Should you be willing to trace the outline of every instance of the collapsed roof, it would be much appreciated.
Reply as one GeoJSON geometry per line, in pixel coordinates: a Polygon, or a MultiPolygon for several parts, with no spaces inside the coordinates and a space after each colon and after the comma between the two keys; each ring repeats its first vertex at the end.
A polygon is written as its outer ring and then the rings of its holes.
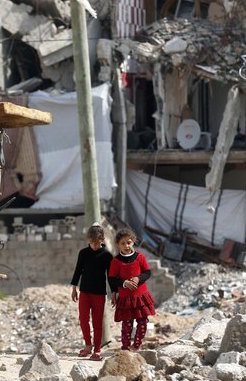
{"type": "MultiPolygon", "coordinates": [[[[243,63],[241,56],[246,54],[246,29],[238,26],[216,24],[204,19],[194,19],[190,20],[178,18],[180,19],[170,20],[165,18],[155,22],[147,27],[141,30],[135,38],[139,41],[121,42],[125,45],[129,45],[130,49],[137,60],[144,63],[150,63],[161,62],[164,67],[168,70],[172,67],[177,67],[181,68],[188,67],[192,70],[205,77],[221,80],[238,82],[240,78],[238,72],[243,63]]],[[[122,50],[121,46],[118,50],[122,50]]]]}

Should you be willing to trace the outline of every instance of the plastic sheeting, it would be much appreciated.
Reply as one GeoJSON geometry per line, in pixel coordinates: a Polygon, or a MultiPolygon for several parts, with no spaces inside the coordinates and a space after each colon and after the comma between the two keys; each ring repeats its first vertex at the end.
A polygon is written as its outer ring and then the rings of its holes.
{"type": "Polygon", "coordinates": [[[245,222],[246,210],[246,192],[239,190],[224,190],[216,193],[209,204],[210,194],[206,188],[185,185],[165,180],[136,171],[128,171],[127,176],[127,216],[128,222],[139,234],[143,236],[143,227],[146,225],[168,233],[175,228],[178,230],[188,229],[197,233],[198,237],[204,238],[212,244],[218,246],[222,245],[225,238],[230,239],[240,242],[245,242],[246,220],[245,222]]]}
{"type": "MultiPolygon", "coordinates": [[[[51,125],[47,126],[38,126],[34,127],[34,131],[37,142],[38,149],[41,167],[42,177],[37,190],[37,195],[40,199],[31,207],[36,208],[56,208],[77,206],[83,204],[84,197],[83,190],[80,149],[80,140],[77,107],[77,100],[75,92],[58,95],[53,95],[42,91],[38,91],[31,94],[29,100],[29,106],[41,110],[51,112],[53,116],[53,121],[51,125]]],[[[112,189],[115,185],[113,158],[111,144],[112,125],[110,120],[111,102],[111,98],[109,94],[110,84],[104,84],[92,89],[94,119],[97,159],[97,163],[99,187],[100,199],[109,200],[112,196],[112,189]]]]}

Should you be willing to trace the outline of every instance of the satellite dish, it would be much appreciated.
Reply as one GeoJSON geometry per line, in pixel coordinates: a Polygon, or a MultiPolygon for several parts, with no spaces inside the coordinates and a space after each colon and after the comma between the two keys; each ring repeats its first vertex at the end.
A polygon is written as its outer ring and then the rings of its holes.
{"type": "Polygon", "coordinates": [[[177,140],[180,146],[184,149],[188,150],[194,148],[198,143],[200,139],[201,133],[200,127],[198,123],[195,120],[191,119],[185,119],[179,126],[177,132],[177,140]]]}

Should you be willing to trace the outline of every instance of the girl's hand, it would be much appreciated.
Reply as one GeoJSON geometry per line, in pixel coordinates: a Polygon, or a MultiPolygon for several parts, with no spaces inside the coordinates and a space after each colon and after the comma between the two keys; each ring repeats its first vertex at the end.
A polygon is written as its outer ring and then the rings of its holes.
{"type": "Polygon", "coordinates": [[[138,286],[134,281],[130,280],[125,280],[123,284],[124,289],[125,288],[129,288],[127,289],[133,290],[137,289],[138,286]]]}
{"type": "Polygon", "coordinates": [[[71,297],[74,302],[77,302],[78,300],[78,293],[76,287],[73,287],[71,297]]]}
{"type": "Polygon", "coordinates": [[[134,278],[129,279],[137,285],[139,284],[139,277],[132,277],[134,278]]]}
{"type": "Polygon", "coordinates": [[[115,307],[116,305],[117,300],[117,296],[115,292],[113,294],[112,292],[111,299],[111,303],[112,307],[115,307]]]}

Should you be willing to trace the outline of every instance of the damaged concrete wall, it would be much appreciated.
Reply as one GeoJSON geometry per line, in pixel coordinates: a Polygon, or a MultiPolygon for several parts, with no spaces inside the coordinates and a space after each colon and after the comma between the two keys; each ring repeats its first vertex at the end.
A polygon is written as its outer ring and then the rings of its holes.
{"type": "MultiPolygon", "coordinates": [[[[72,41],[71,17],[70,12],[70,0],[46,0],[42,1],[36,0],[1,0],[0,14],[3,30],[7,33],[8,53],[8,59],[6,60],[8,67],[8,73],[5,85],[8,88],[19,83],[18,91],[33,91],[41,87],[44,88],[53,87],[59,90],[71,91],[75,91],[72,41]],[[42,83],[36,81],[36,89],[32,81],[32,87],[28,89],[28,82],[22,90],[21,83],[32,78],[33,76],[41,78],[42,83]]],[[[92,6],[95,6],[98,16],[98,20],[91,20],[91,16],[87,13],[88,23],[88,38],[91,66],[92,80],[94,80],[96,57],[96,44],[101,35],[101,23],[108,15],[110,8],[110,1],[92,1],[92,6]]]]}

